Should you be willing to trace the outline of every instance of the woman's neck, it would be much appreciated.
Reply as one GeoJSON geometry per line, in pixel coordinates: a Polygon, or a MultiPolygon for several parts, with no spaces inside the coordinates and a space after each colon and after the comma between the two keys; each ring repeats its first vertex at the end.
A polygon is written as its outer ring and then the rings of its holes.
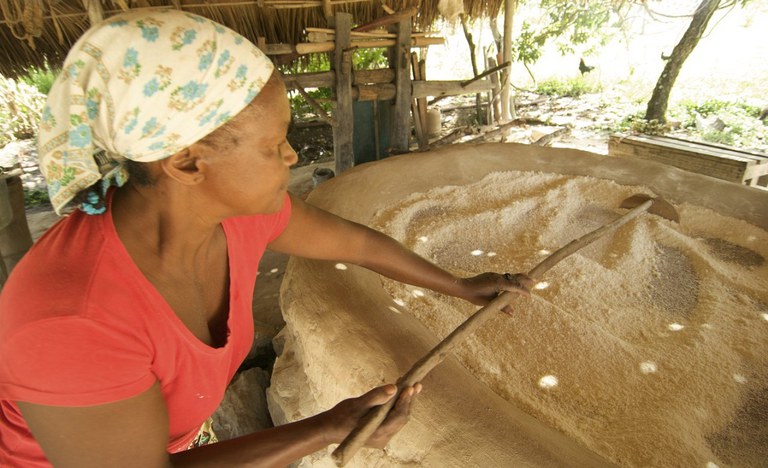
{"type": "Polygon", "coordinates": [[[148,187],[139,187],[129,183],[113,194],[111,208],[114,225],[120,239],[132,255],[151,256],[162,264],[181,266],[188,263],[190,268],[201,255],[205,256],[214,238],[220,234],[220,220],[206,215],[205,211],[192,195],[156,186],[148,187]]]}

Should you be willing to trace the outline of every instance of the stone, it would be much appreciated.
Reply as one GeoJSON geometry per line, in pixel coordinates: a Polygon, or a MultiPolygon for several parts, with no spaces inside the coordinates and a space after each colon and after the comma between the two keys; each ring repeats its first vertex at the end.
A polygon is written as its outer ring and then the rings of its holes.
{"type": "Polygon", "coordinates": [[[214,429],[219,441],[228,440],[269,428],[273,426],[267,408],[265,390],[269,384],[269,373],[263,369],[256,367],[238,373],[228,387],[223,400],[219,407],[213,415],[214,429]]]}
{"type": "MultiPolygon", "coordinates": [[[[383,286],[381,276],[353,265],[338,270],[333,262],[293,258],[289,263],[281,290],[281,303],[287,325],[275,341],[277,357],[268,394],[270,412],[278,425],[299,420],[327,410],[343,399],[359,395],[380,384],[394,382],[438,342],[442,334],[432,333],[421,320],[407,312],[383,286]]],[[[480,145],[454,145],[431,152],[397,157],[357,167],[326,183],[311,194],[309,202],[364,225],[395,202],[436,187],[461,186],[480,179],[493,172],[511,170],[591,176],[629,185],[643,185],[673,203],[691,203],[746,221],[764,229],[768,228],[767,193],[665,166],[641,161],[610,158],[581,151],[510,144],[488,144],[480,145]],[[392,174],[409,174],[406,179],[392,174]]],[[[483,467],[490,466],[610,466],[611,462],[567,435],[569,429],[532,416],[524,405],[514,405],[475,376],[495,369],[469,369],[451,356],[424,379],[424,388],[413,407],[410,421],[384,451],[362,449],[347,466],[356,467],[385,466],[483,467]]],[[[553,388],[549,369],[541,369],[539,385],[555,403],[564,395],[560,389],[568,387],[566,381],[553,388]]],[[[299,461],[302,467],[332,467],[331,446],[299,461]]],[[[516,336],[520,346],[537,337],[532,327],[516,336]]],[[[487,326],[478,332],[486,341],[499,332],[498,327],[487,326]]],[[[589,424],[591,415],[585,413],[578,424],[589,424]]],[[[469,343],[464,351],[475,352],[481,347],[469,343]]],[[[516,366],[514,356],[503,365],[516,366]]],[[[665,370],[653,361],[659,372],[644,375],[656,375],[665,370]]],[[[556,335],[559,329],[542,328],[556,335]]]]}

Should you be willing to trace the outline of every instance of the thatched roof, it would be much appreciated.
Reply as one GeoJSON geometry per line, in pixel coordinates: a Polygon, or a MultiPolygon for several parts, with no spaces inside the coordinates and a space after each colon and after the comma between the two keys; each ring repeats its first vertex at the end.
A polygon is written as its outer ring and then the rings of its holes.
{"type": "MultiPolygon", "coordinates": [[[[13,77],[22,69],[31,65],[42,65],[46,60],[52,64],[60,63],[71,46],[91,24],[89,16],[105,18],[127,9],[152,6],[182,9],[211,18],[237,31],[254,42],[259,37],[265,37],[267,43],[284,43],[295,44],[304,40],[303,28],[308,27],[327,27],[322,0],[0,0],[0,74],[13,77]]],[[[439,19],[438,0],[329,0],[333,11],[351,12],[355,23],[363,24],[386,14],[381,5],[382,2],[396,11],[414,5],[419,5],[419,13],[414,19],[414,29],[425,31],[439,19]]],[[[469,17],[483,17],[499,13],[504,0],[463,0],[469,17]]]]}

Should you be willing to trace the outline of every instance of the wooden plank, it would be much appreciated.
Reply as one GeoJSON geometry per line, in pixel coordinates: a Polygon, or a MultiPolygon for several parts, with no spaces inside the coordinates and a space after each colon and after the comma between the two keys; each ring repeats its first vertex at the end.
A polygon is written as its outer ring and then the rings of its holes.
{"type": "Polygon", "coordinates": [[[671,141],[639,135],[629,137],[623,140],[630,142],[636,146],[644,146],[652,148],[657,148],[661,147],[666,149],[683,153],[695,153],[705,157],[727,159],[742,163],[748,163],[755,160],[751,158],[733,151],[727,152],[713,152],[711,149],[704,146],[699,147],[688,144],[683,144],[679,141],[671,141]]]}
{"type": "Polygon", "coordinates": [[[686,170],[734,182],[755,184],[757,179],[768,173],[768,156],[752,152],[742,152],[737,149],[714,144],[703,143],[668,137],[640,135],[611,135],[609,139],[609,155],[613,156],[639,158],[664,163],[686,170]]]}
{"type": "Polygon", "coordinates": [[[757,162],[768,161],[768,155],[761,154],[745,150],[745,152],[732,147],[706,142],[693,141],[670,137],[641,135],[634,135],[627,137],[632,141],[640,141],[648,143],[652,145],[678,149],[682,151],[692,151],[698,154],[703,154],[740,160],[751,160],[757,162]]]}
{"type": "MultiPolygon", "coordinates": [[[[332,71],[296,74],[289,74],[283,75],[286,87],[289,90],[295,89],[296,85],[306,88],[333,87],[335,83],[335,71],[331,70],[332,71]]],[[[394,82],[395,72],[391,69],[375,69],[373,70],[361,70],[353,71],[353,85],[372,84],[385,84],[394,82]]]]}
{"type": "Polygon", "coordinates": [[[353,142],[354,122],[352,103],[352,65],[351,56],[352,52],[350,48],[352,19],[351,13],[337,13],[333,19],[336,32],[335,50],[332,59],[332,63],[336,78],[334,117],[338,125],[333,128],[334,150],[336,174],[338,175],[351,168],[354,164],[353,142]]]}
{"type": "Polygon", "coordinates": [[[684,139],[668,136],[658,137],[661,138],[672,141],[676,141],[687,144],[695,143],[698,146],[705,146],[732,152],[736,152],[752,156],[756,156],[758,158],[768,158],[768,154],[756,152],[752,150],[746,149],[739,149],[737,150],[732,147],[716,143],[710,142],[699,141],[693,142],[684,139]]]}

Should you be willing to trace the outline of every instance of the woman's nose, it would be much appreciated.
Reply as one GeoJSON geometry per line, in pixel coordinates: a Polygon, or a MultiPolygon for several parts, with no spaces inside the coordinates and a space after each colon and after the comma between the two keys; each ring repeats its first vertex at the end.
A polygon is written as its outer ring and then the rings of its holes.
{"type": "Polygon", "coordinates": [[[291,166],[298,162],[298,156],[296,152],[288,142],[285,142],[285,147],[282,154],[284,161],[286,165],[291,166]]]}

